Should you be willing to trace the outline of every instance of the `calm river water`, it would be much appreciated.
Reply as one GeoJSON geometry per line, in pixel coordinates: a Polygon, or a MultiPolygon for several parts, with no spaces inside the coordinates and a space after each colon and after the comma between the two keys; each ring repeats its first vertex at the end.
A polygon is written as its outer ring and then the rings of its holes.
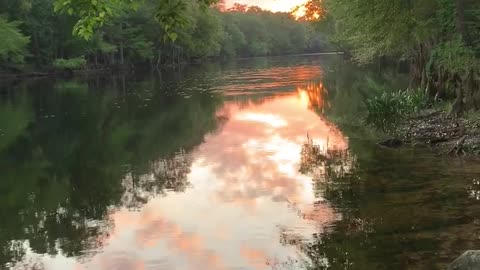
{"type": "Polygon", "coordinates": [[[384,149],[375,144],[378,133],[362,124],[364,99],[386,88],[396,90],[405,86],[405,78],[388,71],[378,72],[355,69],[336,56],[249,59],[227,64],[208,64],[169,71],[119,75],[103,75],[67,80],[0,81],[0,269],[99,269],[219,270],[386,269],[441,269],[465,250],[480,247],[480,166],[478,162],[438,156],[427,149],[384,149]],[[321,152],[321,158],[313,159],[306,154],[312,145],[321,152]]]}

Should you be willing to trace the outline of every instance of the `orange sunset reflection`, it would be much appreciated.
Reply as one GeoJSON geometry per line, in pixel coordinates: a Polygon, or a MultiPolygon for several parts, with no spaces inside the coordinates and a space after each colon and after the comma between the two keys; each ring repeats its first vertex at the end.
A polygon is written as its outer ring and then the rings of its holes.
{"type": "Polygon", "coordinates": [[[323,109],[330,107],[330,104],[325,100],[325,96],[329,93],[321,82],[319,83],[309,83],[304,87],[297,87],[297,91],[304,106],[311,110],[319,110],[323,111],[323,109]]]}
{"type": "MultiPolygon", "coordinates": [[[[277,93],[254,102],[232,98],[216,114],[224,120],[220,130],[207,136],[204,142],[191,154],[182,152],[173,162],[156,162],[153,174],[144,176],[146,182],[156,174],[165,174],[171,163],[189,164],[178,173],[190,184],[182,185],[182,189],[169,192],[163,196],[147,198],[148,202],[135,211],[125,208],[113,210],[110,217],[114,227],[105,239],[101,239],[103,246],[102,250],[86,262],[71,260],[62,264],[64,270],[67,263],[74,269],[181,269],[189,270],[204,269],[270,269],[274,261],[284,261],[301,256],[298,251],[301,243],[342,217],[314,191],[312,177],[300,172],[302,149],[308,138],[325,151],[347,151],[348,140],[337,127],[315,112],[329,106],[325,98],[327,91],[321,82],[292,87],[290,92],[277,93]]],[[[128,200],[136,190],[131,190],[124,198],[128,200]]],[[[131,183],[131,176],[127,175],[124,182],[131,183]]]]}

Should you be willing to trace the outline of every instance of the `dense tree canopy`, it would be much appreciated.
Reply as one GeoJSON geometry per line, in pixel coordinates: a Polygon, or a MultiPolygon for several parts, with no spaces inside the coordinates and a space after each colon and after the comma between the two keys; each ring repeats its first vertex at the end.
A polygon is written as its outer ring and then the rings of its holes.
{"type": "MultiPolygon", "coordinates": [[[[135,0],[111,0],[107,1],[91,0],[55,0],[55,11],[66,13],[79,16],[79,19],[74,28],[74,32],[80,36],[88,39],[92,37],[96,28],[101,26],[117,14],[122,9],[133,10],[142,5],[141,1],[135,0]]],[[[174,29],[180,26],[185,26],[188,22],[185,14],[188,10],[189,0],[162,0],[156,2],[155,13],[155,17],[162,25],[164,30],[169,38],[175,39],[174,29]]],[[[217,1],[215,0],[195,0],[199,5],[209,6],[217,1]]]]}
{"type": "Polygon", "coordinates": [[[0,10],[4,13],[4,17],[0,18],[0,31],[7,41],[0,45],[0,67],[24,62],[39,67],[50,67],[72,69],[82,68],[86,66],[98,68],[108,66],[146,63],[155,65],[172,64],[209,57],[241,57],[275,55],[322,51],[328,47],[323,35],[315,31],[309,23],[297,20],[288,13],[274,13],[255,7],[236,5],[227,10],[224,0],[212,5],[215,1],[209,0],[145,0],[141,1],[123,0],[99,1],[43,0],[30,0],[12,1],[0,0],[0,10]]]}
{"type": "Polygon", "coordinates": [[[318,24],[329,30],[332,38],[338,45],[352,54],[353,59],[360,63],[368,63],[380,59],[385,59],[410,63],[412,83],[421,86],[420,88],[428,90],[433,97],[444,98],[455,95],[454,113],[472,109],[480,109],[480,63],[479,59],[480,51],[480,2],[473,0],[424,0],[414,1],[392,0],[310,0],[307,5],[309,7],[307,15],[311,15],[320,10],[324,11],[318,24]]]}

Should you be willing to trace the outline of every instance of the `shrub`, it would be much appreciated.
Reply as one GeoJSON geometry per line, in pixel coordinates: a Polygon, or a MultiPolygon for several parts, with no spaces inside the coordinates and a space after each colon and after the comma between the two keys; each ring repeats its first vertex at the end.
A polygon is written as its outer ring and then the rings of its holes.
{"type": "Polygon", "coordinates": [[[54,60],[53,65],[56,69],[70,69],[68,70],[82,69],[86,67],[87,62],[85,58],[83,57],[79,57],[75,58],[67,59],[62,59],[62,58],[54,60]]]}
{"type": "Polygon", "coordinates": [[[394,123],[408,115],[419,111],[427,106],[428,100],[426,93],[420,89],[408,89],[405,91],[389,92],[385,92],[380,95],[367,100],[366,105],[368,115],[366,119],[366,122],[383,128],[394,123]]]}

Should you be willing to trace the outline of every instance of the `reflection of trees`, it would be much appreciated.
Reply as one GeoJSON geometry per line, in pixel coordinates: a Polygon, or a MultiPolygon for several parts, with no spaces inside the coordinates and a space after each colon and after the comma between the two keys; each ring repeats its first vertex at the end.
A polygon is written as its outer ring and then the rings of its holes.
{"type": "MultiPolygon", "coordinates": [[[[342,130],[351,129],[352,126],[363,126],[363,120],[366,112],[364,107],[364,103],[367,98],[385,91],[396,91],[399,89],[406,89],[408,86],[408,74],[398,74],[397,70],[385,68],[381,70],[372,68],[368,69],[361,69],[353,65],[346,62],[341,61],[332,65],[332,69],[327,69],[322,79],[324,86],[329,90],[327,98],[327,102],[331,105],[325,111],[317,111],[342,128],[342,130]]],[[[355,130],[352,134],[346,134],[356,136],[359,130],[355,130]]]]}
{"type": "Polygon", "coordinates": [[[131,173],[128,173],[125,178],[123,184],[125,191],[122,200],[122,205],[131,208],[138,208],[154,197],[167,191],[181,192],[186,190],[189,184],[187,178],[192,163],[192,159],[189,153],[182,149],[180,151],[172,155],[172,156],[151,162],[151,171],[142,175],[135,175],[131,173]]]}
{"type": "Polygon", "coordinates": [[[303,244],[301,249],[308,257],[312,264],[312,269],[422,269],[441,269],[465,250],[473,248],[480,243],[477,237],[480,233],[475,219],[480,213],[474,190],[477,183],[475,179],[479,172],[477,167],[468,166],[464,163],[452,166],[452,160],[444,159],[422,152],[414,152],[410,150],[398,151],[373,147],[371,143],[355,139],[350,141],[350,150],[356,154],[353,160],[348,153],[327,154],[320,151],[322,155],[321,161],[313,170],[309,169],[306,173],[316,173],[321,176],[322,181],[315,181],[316,192],[330,204],[342,218],[335,221],[330,228],[315,235],[314,240],[303,244]],[[458,174],[469,179],[463,182],[458,180],[458,174]]]}
{"type": "Polygon", "coordinates": [[[316,144],[310,139],[308,138],[306,143],[303,144],[301,152],[300,171],[301,173],[312,176],[313,180],[317,182],[333,181],[340,178],[345,177],[350,174],[352,174],[355,168],[356,160],[354,155],[352,155],[348,149],[324,149],[320,146],[316,144]]]}
{"type": "Polygon", "coordinates": [[[381,195],[385,188],[385,183],[365,172],[360,168],[369,167],[371,160],[382,160],[386,158],[375,151],[370,144],[364,142],[365,132],[362,128],[363,102],[369,95],[373,94],[381,88],[391,88],[398,89],[401,84],[388,73],[383,73],[359,71],[347,64],[342,65],[324,73],[323,84],[330,91],[308,91],[314,93],[322,93],[320,101],[331,106],[323,106],[316,95],[308,94],[309,104],[321,104],[311,108],[324,117],[337,124],[349,139],[349,150],[323,149],[309,141],[302,148],[301,173],[313,176],[315,193],[326,200],[340,214],[341,218],[333,223],[327,231],[318,233],[311,242],[302,244],[302,250],[308,257],[311,263],[311,269],[381,269],[385,266],[378,263],[403,253],[401,246],[412,242],[402,240],[402,235],[388,237],[384,234],[378,234],[378,225],[384,222],[386,208],[376,204],[376,199],[381,195]]]}
{"type": "Polygon", "coordinates": [[[5,218],[0,229],[0,265],[21,259],[25,251],[25,239],[34,252],[42,254],[56,254],[60,251],[67,256],[80,256],[83,251],[92,249],[101,244],[101,235],[109,233],[109,207],[122,205],[125,194],[131,192],[137,195],[127,206],[138,206],[152,196],[163,193],[165,189],[182,192],[188,185],[186,179],[191,163],[190,151],[203,140],[204,135],[217,128],[216,110],[221,102],[218,96],[205,91],[188,90],[188,85],[182,85],[182,94],[170,91],[176,87],[174,83],[167,86],[168,80],[159,80],[152,78],[138,82],[129,82],[114,77],[110,80],[90,80],[85,83],[57,83],[41,80],[26,86],[20,85],[0,101],[0,129],[5,136],[0,138],[0,192],[0,215],[5,218]],[[128,177],[134,180],[133,191],[125,184],[128,177]]]}
{"type": "MultiPolygon", "coordinates": [[[[402,244],[389,246],[384,235],[373,238],[377,223],[381,221],[381,213],[377,213],[373,208],[373,215],[368,217],[362,214],[366,206],[376,207],[365,202],[371,201],[367,194],[373,194],[384,189],[383,183],[373,179],[367,179],[368,183],[362,181],[358,163],[368,166],[364,161],[373,159],[371,145],[359,145],[359,140],[351,138],[364,137],[365,131],[354,127],[362,126],[363,102],[370,95],[387,88],[397,89],[402,84],[389,73],[370,72],[358,70],[347,64],[341,64],[329,72],[324,73],[323,83],[329,90],[328,95],[324,95],[324,99],[331,105],[326,108],[319,106],[315,111],[340,126],[350,139],[350,149],[346,151],[317,149],[318,147],[308,143],[304,146],[302,156],[307,156],[302,164],[305,173],[313,175],[315,180],[314,187],[317,194],[327,200],[341,214],[342,218],[334,223],[330,230],[315,236],[314,241],[306,244],[302,248],[309,258],[312,264],[312,269],[377,269],[384,267],[376,264],[383,260],[382,256],[392,256],[396,252],[387,250],[397,248],[402,244]],[[369,258],[369,254],[375,254],[380,257],[376,259],[369,258]],[[372,190],[367,191],[367,187],[372,190]]],[[[316,98],[309,98],[310,102],[316,98]]],[[[379,160],[385,158],[377,156],[379,160]]]]}
{"type": "Polygon", "coordinates": [[[308,82],[303,86],[296,89],[302,99],[308,104],[308,109],[313,110],[318,112],[322,112],[330,107],[330,106],[327,100],[328,92],[322,82],[308,82]]]}

